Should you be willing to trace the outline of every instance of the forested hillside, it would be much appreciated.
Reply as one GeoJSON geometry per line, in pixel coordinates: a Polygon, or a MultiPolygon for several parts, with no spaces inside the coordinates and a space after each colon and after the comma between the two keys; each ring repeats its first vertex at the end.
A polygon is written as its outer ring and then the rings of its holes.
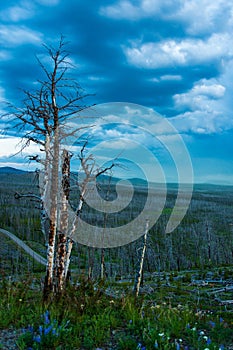
{"type": "MultiPolygon", "coordinates": [[[[203,185],[194,186],[193,197],[188,211],[182,222],[176,230],[169,234],[165,233],[166,224],[173,208],[177,192],[177,185],[169,184],[166,205],[159,220],[149,232],[148,241],[144,265],[144,273],[151,272],[186,270],[197,268],[202,269],[209,267],[233,264],[233,223],[232,218],[233,196],[233,188],[229,186],[203,185]]],[[[39,193],[37,176],[33,173],[8,171],[1,172],[0,183],[0,217],[1,227],[7,229],[15,234],[44,256],[46,253],[45,240],[40,228],[40,213],[38,201],[28,198],[15,199],[15,193],[39,193]]],[[[72,258],[72,269],[84,275],[97,278],[101,272],[101,261],[104,262],[104,273],[106,277],[118,279],[124,277],[134,276],[143,242],[143,237],[125,246],[112,249],[100,249],[83,246],[76,241],[72,258]]],[[[133,179],[134,196],[130,205],[118,215],[107,216],[101,213],[96,213],[85,205],[82,212],[82,218],[94,224],[105,225],[106,227],[119,226],[134,218],[142,210],[148,190],[143,183],[133,179]]],[[[9,271],[11,263],[13,273],[16,265],[19,272],[25,270],[25,266],[20,268],[20,259],[15,264],[16,254],[9,244],[7,249],[8,259],[1,253],[1,268],[9,271]]],[[[99,185],[100,195],[105,199],[105,193],[110,190],[105,178],[101,178],[99,185]]],[[[114,179],[111,186],[109,200],[116,195],[115,190],[114,179]]],[[[76,191],[71,195],[71,205],[76,197],[76,191]]]]}

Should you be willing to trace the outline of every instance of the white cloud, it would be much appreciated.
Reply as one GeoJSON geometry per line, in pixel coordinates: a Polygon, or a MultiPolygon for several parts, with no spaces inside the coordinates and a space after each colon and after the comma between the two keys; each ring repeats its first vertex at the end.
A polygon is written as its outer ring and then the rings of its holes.
{"type": "Polygon", "coordinates": [[[101,7],[100,11],[100,15],[101,14],[108,17],[116,19],[128,19],[133,20],[137,19],[141,17],[140,11],[140,8],[134,5],[129,1],[125,0],[118,2],[117,4],[104,7],[101,7]]]}
{"type": "Polygon", "coordinates": [[[181,5],[176,13],[170,14],[170,18],[176,19],[181,21],[186,24],[187,28],[186,30],[188,34],[194,35],[199,34],[203,34],[210,33],[214,31],[222,31],[230,22],[230,14],[233,8],[233,4],[224,0],[184,0],[182,7],[181,5]]]}
{"type": "Polygon", "coordinates": [[[152,17],[156,15],[163,16],[163,13],[167,15],[171,12],[175,12],[176,8],[180,6],[180,1],[175,2],[172,0],[165,0],[161,1],[155,0],[146,0],[136,1],[122,0],[114,4],[109,6],[101,7],[100,14],[115,19],[138,20],[142,18],[152,17]]]}
{"type": "Polygon", "coordinates": [[[151,42],[143,44],[133,43],[131,48],[124,47],[123,49],[129,63],[136,66],[151,69],[163,67],[167,67],[177,65],[181,66],[206,62],[217,59],[233,57],[232,37],[228,34],[214,34],[206,40],[196,39],[186,39],[178,41],[174,40],[166,40],[156,43],[151,42]]]}
{"type": "Polygon", "coordinates": [[[137,1],[121,0],[110,6],[101,7],[100,12],[103,15],[114,19],[139,20],[145,18],[155,18],[155,16],[159,17],[164,20],[181,21],[185,26],[187,33],[192,35],[199,34],[204,34],[224,30],[227,26],[231,26],[233,18],[233,6],[232,2],[228,2],[225,0],[176,0],[178,1],[170,0],[165,0],[161,1],[157,0],[143,0],[137,1]]]}
{"type": "Polygon", "coordinates": [[[199,110],[203,108],[203,103],[207,110],[208,106],[209,99],[213,100],[214,99],[219,99],[223,97],[225,93],[226,88],[222,85],[216,82],[215,79],[206,80],[208,79],[202,79],[196,83],[192,89],[186,93],[178,94],[173,96],[175,102],[175,106],[179,108],[180,107],[188,107],[194,110],[199,110]]]}
{"type": "Polygon", "coordinates": [[[167,74],[165,75],[160,76],[156,77],[150,78],[147,80],[155,83],[158,83],[166,81],[170,82],[175,81],[180,81],[182,80],[182,76],[180,75],[167,74]]]}
{"type": "Polygon", "coordinates": [[[16,22],[27,19],[33,17],[34,13],[34,7],[32,3],[33,2],[25,1],[21,1],[19,4],[8,8],[0,12],[0,17],[2,21],[9,21],[16,22]]]}
{"type": "MultiPolygon", "coordinates": [[[[19,137],[2,137],[4,138],[0,138],[0,159],[4,157],[11,157],[21,150],[22,148],[22,139],[19,137]]],[[[26,155],[35,154],[39,152],[39,146],[35,144],[31,143],[30,146],[24,149],[23,153],[24,157],[26,155]]]]}
{"type": "Polygon", "coordinates": [[[182,80],[182,76],[180,75],[175,75],[169,74],[171,75],[167,74],[169,75],[164,75],[160,77],[160,80],[163,81],[178,81],[182,80]]]}
{"type": "Polygon", "coordinates": [[[211,134],[221,132],[231,125],[226,125],[226,118],[220,110],[219,112],[212,110],[208,111],[206,108],[202,110],[198,110],[190,112],[186,112],[175,117],[170,119],[175,128],[181,133],[186,132],[191,132],[199,134],[211,134]]]}
{"type": "Polygon", "coordinates": [[[170,119],[174,126],[181,132],[191,131],[195,133],[204,134],[214,133],[229,129],[233,127],[232,109],[226,100],[227,94],[227,88],[223,80],[224,74],[219,80],[215,79],[203,79],[195,83],[192,89],[191,89],[185,93],[173,95],[175,106],[178,110],[182,110],[186,111],[170,119]]]}
{"type": "Polygon", "coordinates": [[[5,46],[9,46],[8,45],[12,46],[19,45],[27,43],[41,43],[42,35],[41,33],[32,30],[24,26],[10,25],[0,25],[0,43],[5,46]]]}

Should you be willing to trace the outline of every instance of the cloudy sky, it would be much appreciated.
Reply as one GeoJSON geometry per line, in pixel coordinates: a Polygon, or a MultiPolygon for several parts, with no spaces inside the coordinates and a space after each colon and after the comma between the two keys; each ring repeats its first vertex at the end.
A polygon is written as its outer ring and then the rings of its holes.
{"type": "MultiPolygon", "coordinates": [[[[193,164],[195,182],[201,182],[233,184],[233,118],[232,114],[233,100],[233,2],[226,0],[117,0],[113,1],[87,0],[7,0],[0,3],[0,100],[19,104],[21,98],[19,88],[32,89],[41,74],[35,56],[44,54],[43,43],[56,43],[62,33],[69,42],[69,50],[72,61],[76,65],[75,77],[87,93],[95,94],[92,102],[97,104],[113,102],[123,102],[137,104],[156,111],[173,125],[184,140],[193,164]]],[[[0,166],[8,165],[20,167],[23,160],[18,156],[12,158],[18,138],[1,134],[0,139],[0,166]]],[[[4,113],[5,104],[1,103],[0,111],[4,113]]],[[[6,121],[0,123],[3,130],[6,121]]]]}

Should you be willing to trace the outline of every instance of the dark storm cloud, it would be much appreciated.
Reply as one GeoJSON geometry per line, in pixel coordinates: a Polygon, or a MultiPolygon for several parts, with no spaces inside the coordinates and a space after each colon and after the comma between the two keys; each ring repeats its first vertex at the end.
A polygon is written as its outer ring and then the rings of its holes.
{"type": "MultiPolygon", "coordinates": [[[[207,135],[217,135],[233,129],[232,107],[233,55],[232,43],[233,15],[233,5],[227,1],[205,1],[139,0],[135,1],[123,0],[110,1],[52,0],[9,0],[0,4],[0,99],[20,104],[22,97],[19,88],[30,90],[37,87],[36,81],[44,78],[35,56],[42,59],[46,53],[42,43],[56,45],[62,33],[69,43],[67,47],[72,61],[76,67],[71,73],[80,83],[87,93],[95,94],[87,100],[96,104],[105,102],[122,101],[140,104],[154,109],[171,120],[181,133],[187,136],[188,143],[192,141],[190,149],[194,154],[194,149],[203,153],[201,158],[210,158],[214,143],[214,136],[208,139],[207,135]],[[199,138],[200,134],[206,141],[205,146],[198,148],[202,143],[199,138]]],[[[230,137],[221,138],[222,148],[229,147],[230,137]],[[224,146],[224,139],[228,140],[224,146]]],[[[220,157],[231,160],[228,151],[220,157]]],[[[1,110],[5,107],[2,103],[1,110]]]]}

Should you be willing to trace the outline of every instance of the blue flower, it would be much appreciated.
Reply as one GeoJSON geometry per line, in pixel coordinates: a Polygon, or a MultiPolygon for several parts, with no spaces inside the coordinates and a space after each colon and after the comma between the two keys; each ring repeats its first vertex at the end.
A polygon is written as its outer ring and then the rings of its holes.
{"type": "Polygon", "coordinates": [[[52,330],[52,334],[56,336],[57,338],[59,336],[59,332],[54,328],[52,330]]]}
{"type": "Polygon", "coordinates": [[[158,349],[156,348],[158,348],[158,344],[157,339],[154,344],[154,348],[158,349]]]}
{"type": "Polygon", "coordinates": [[[179,343],[176,343],[176,350],[180,350],[180,346],[179,343]]]}
{"type": "Polygon", "coordinates": [[[206,342],[208,345],[211,344],[211,339],[209,337],[206,342]]]}
{"type": "Polygon", "coordinates": [[[219,350],[224,350],[225,348],[223,344],[222,343],[219,347],[219,350]]]}
{"type": "Polygon", "coordinates": [[[40,325],[38,329],[40,334],[41,336],[43,332],[43,326],[40,325]]]}
{"type": "Polygon", "coordinates": [[[214,328],[216,324],[214,323],[216,322],[210,321],[209,322],[210,326],[213,328],[214,328]]]}
{"type": "Polygon", "coordinates": [[[51,324],[49,327],[44,329],[44,335],[45,335],[49,334],[52,329],[52,328],[51,324]]]}
{"type": "Polygon", "coordinates": [[[33,337],[33,340],[38,343],[42,342],[41,341],[41,336],[39,335],[37,335],[33,337]]]}
{"type": "Polygon", "coordinates": [[[224,322],[224,320],[221,316],[219,319],[220,323],[224,322]]]}
{"type": "Polygon", "coordinates": [[[47,309],[44,314],[44,320],[45,324],[49,324],[50,322],[50,317],[49,312],[47,309]]]}
{"type": "Polygon", "coordinates": [[[34,332],[34,330],[33,326],[29,325],[28,327],[28,331],[32,333],[34,332]]]}

